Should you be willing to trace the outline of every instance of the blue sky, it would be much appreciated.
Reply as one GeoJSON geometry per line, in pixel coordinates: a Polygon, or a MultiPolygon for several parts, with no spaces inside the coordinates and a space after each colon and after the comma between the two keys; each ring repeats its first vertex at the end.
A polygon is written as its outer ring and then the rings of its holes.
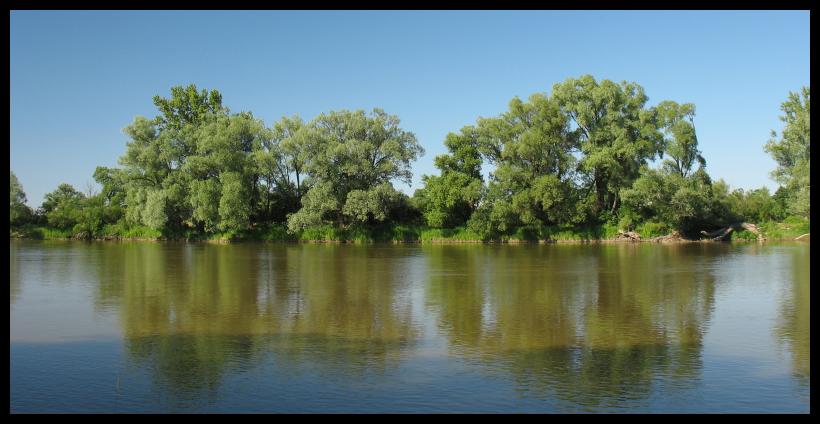
{"type": "Polygon", "coordinates": [[[152,117],[158,114],[150,99],[156,94],[167,96],[172,86],[193,83],[200,88],[218,89],[231,111],[249,110],[269,125],[283,116],[298,114],[307,121],[326,110],[382,108],[400,117],[402,128],[414,132],[427,153],[414,164],[413,186],[396,185],[409,194],[420,185],[421,174],[437,173],[432,158],[444,152],[444,136],[482,117],[497,116],[514,96],[525,98],[536,92],[550,92],[553,84],[585,74],[601,79],[636,81],[645,88],[651,106],[665,99],[696,104],[695,126],[710,175],[743,189],[778,186],[769,176],[776,163],[762,150],[771,130],[781,131],[780,108],[788,93],[810,84],[809,11],[763,11],[645,12],[641,11],[463,12],[295,12],[241,12],[237,11],[173,12],[12,11],[10,21],[10,166],[24,186],[30,206],[39,206],[45,194],[64,181],[84,190],[97,165],[116,166],[128,140],[121,130],[139,115],[152,117]]]}

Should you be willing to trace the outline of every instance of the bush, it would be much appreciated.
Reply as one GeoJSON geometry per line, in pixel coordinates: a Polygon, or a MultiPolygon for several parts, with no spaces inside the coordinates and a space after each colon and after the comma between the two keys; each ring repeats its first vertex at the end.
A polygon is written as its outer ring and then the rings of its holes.
{"type": "Polygon", "coordinates": [[[659,237],[664,236],[669,234],[672,230],[668,224],[650,221],[639,224],[636,226],[635,231],[643,238],[648,238],[659,237]]]}
{"type": "Polygon", "coordinates": [[[482,236],[473,230],[462,226],[451,229],[429,228],[422,229],[420,232],[419,238],[422,243],[428,242],[450,241],[473,242],[478,242],[486,240],[482,236]]]}

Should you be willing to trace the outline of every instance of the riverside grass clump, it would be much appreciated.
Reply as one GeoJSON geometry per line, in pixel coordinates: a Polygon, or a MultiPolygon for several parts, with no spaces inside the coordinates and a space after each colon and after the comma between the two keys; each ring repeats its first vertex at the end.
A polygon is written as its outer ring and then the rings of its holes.
{"type": "MultiPolygon", "coordinates": [[[[805,234],[810,233],[810,221],[800,217],[787,217],[783,222],[775,222],[769,221],[758,225],[758,227],[765,238],[769,240],[793,240],[798,237],[805,234]]],[[[756,241],[758,238],[756,234],[746,230],[743,230],[732,233],[732,239],[736,240],[751,241],[756,241]]]]}
{"type": "Polygon", "coordinates": [[[26,225],[11,230],[10,235],[13,238],[23,238],[39,240],[71,239],[72,235],[71,231],[31,225],[26,225]]]}
{"type": "MultiPolygon", "coordinates": [[[[622,233],[635,240],[671,236],[698,239],[702,233],[743,222],[757,224],[768,239],[795,237],[808,232],[810,172],[809,89],[790,94],[782,106],[785,129],[762,146],[778,163],[772,175],[781,187],[772,195],[766,187],[753,190],[731,189],[723,180],[712,181],[695,132],[693,104],[660,99],[651,105],[643,88],[635,82],[614,82],[585,75],[554,84],[550,93],[536,93],[525,99],[514,97],[504,111],[448,134],[443,141],[446,151],[433,159],[439,175],[422,175],[420,187],[410,196],[393,186],[413,182],[412,163],[425,153],[413,133],[401,127],[399,118],[380,109],[330,111],[306,122],[297,117],[284,117],[269,126],[249,112],[232,113],[217,90],[198,90],[195,85],[172,87],[170,97],[153,96],[159,113],[155,118],[137,117],[123,130],[130,139],[117,168],[97,167],[92,176],[102,189],[82,192],[65,182],[46,195],[40,208],[29,208],[23,188],[12,171],[10,175],[10,236],[31,238],[150,239],[226,242],[233,241],[386,243],[537,242],[583,242],[612,239],[622,233]]],[[[753,238],[742,230],[732,235],[737,240],[753,238]]]]}

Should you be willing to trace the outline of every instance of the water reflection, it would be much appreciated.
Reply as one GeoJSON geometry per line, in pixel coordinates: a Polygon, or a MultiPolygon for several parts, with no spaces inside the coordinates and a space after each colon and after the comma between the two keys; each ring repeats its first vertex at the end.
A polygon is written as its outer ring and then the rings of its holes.
{"type": "Polygon", "coordinates": [[[708,408],[778,407],[795,394],[772,389],[778,376],[799,381],[798,398],[808,399],[810,364],[809,250],[806,246],[706,244],[681,245],[473,246],[373,246],[147,243],[12,242],[10,257],[12,337],[36,332],[42,345],[21,350],[16,369],[17,406],[50,398],[74,385],[72,362],[104,348],[84,342],[100,334],[112,334],[99,320],[113,327],[116,351],[86,392],[72,392],[89,399],[76,408],[95,407],[101,398],[124,395],[159,411],[225,410],[235,401],[239,410],[287,410],[288,402],[320,410],[328,398],[375,411],[394,401],[415,412],[428,405],[445,410],[473,409],[586,411],[699,410],[687,401],[719,396],[708,408]],[[712,358],[703,344],[737,329],[738,316],[753,316],[766,323],[758,334],[769,335],[735,348],[731,340],[712,358]],[[779,344],[788,355],[789,364],[772,363],[742,354],[752,350],[774,352],[779,344]],[[715,381],[735,380],[759,384],[761,390],[710,389],[715,381]],[[81,338],[76,357],[50,347],[81,338]],[[41,353],[51,367],[44,375],[37,374],[40,359],[25,362],[29,352],[41,353]],[[42,384],[43,378],[54,379],[54,388],[42,384]],[[456,409],[444,404],[455,399],[461,402],[456,409]],[[779,298],[771,297],[771,287],[781,290],[779,298]]]}
{"type": "Polygon", "coordinates": [[[10,256],[10,304],[14,305],[20,295],[22,288],[22,281],[20,273],[21,265],[21,249],[14,248],[14,244],[9,252],[10,256]]]}
{"type": "Polygon", "coordinates": [[[171,244],[123,244],[120,249],[110,249],[100,254],[121,256],[98,261],[102,264],[112,261],[123,264],[118,268],[101,265],[107,276],[100,279],[98,304],[111,305],[116,299],[128,354],[139,365],[153,370],[157,386],[167,388],[173,404],[183,406],[197,399],[213,399],[219,384],[226,374],[255,367],[270,352],[275,352],[278,362],[309,362],[315,367],[353,375],[385,369],[398,363],[401,354],[418,336],[411,319],[408,298],[402,295],[404,271],[400,260],[389,249],[344,248],[323,246],[197,245],[171,244]]]}
{"type": "Polygon", "coordinates": [[[452,246],[434,246],[425,250],[430,263],[427,294],[430,310],[438,315],[440,329],[447,335],[455,354],[475,357],[487,364],[488,368],[511,374],[525,395],[559,398],[584,407],[626,407],[625,401],[646,398],[654,381],[665,375],[681,387],[691,386],[697,380],[700,368],[702,339],[714,304],[714,278],[708,271],[708,258],[683,246],[615,246],[548,246],[519,248],[485,247],[479,250],[452,246]]]}
{"type": "Polygon", "coordinates": [[[782,345],[786,346],[790,353],[792,372],[801,384],[808,387],[810,383],[810,250],[798,245],[788,247],[789,261],[788,266],[784,267],[784,281],[788,281],[780,301],[778,323],[775,329],[775,335],[780,341],[782,345]]]}

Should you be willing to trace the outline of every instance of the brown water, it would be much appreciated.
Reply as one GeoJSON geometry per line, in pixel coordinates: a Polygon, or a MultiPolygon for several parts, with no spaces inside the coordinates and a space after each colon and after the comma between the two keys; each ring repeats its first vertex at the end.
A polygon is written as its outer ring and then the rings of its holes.
{"type": "Polygon", "coordinates": [[[809,243],[655,245],[649,244],[512,246],[486,245],[381,246],[10,241],[10,296],[11,412],[159,412],[809,412],[810,366],[809,243]]]}

